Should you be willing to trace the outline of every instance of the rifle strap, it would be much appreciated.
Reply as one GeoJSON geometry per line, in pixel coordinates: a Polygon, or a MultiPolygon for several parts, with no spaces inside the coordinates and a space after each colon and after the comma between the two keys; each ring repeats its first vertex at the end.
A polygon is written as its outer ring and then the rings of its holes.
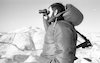
{"type": "Polygon", "coordinates": [[[88,40],[85,36],[76,30],[76,31],[86,42],[88,40]]]}

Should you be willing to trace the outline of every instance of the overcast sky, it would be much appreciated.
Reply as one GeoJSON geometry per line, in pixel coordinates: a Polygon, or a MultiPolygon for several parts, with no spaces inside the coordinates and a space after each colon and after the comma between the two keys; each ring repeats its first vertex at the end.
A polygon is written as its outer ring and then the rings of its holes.
{"type": "Polygon", "coordinates": [[[43,28],[42,15],[41,16],[38,12],[38,10],[46,8],[51,4],[57,2],[62,2],[64,5],[68,3],[72,4],[78,8],[83,14],[84,15],[84,19],[82,23],[78,26],[76,28],[83,33],[88,32],[86,33],[95,32],[100,32],[100,0],[0,0],[0,32],[6,32],[11,31],[25,27],[30,26],[43,28]]]}

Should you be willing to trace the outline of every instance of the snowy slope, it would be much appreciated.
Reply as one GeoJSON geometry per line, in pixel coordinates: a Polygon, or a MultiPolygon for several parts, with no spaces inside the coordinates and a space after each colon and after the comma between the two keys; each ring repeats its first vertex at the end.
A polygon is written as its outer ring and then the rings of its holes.
{"type": "MultiPolygon", "coordinates": [[[[4,33],[0,33],[0,63],[27,63],[36,62],[36,57],[39,57],[40,53],[41,54],[43,46],[44,40],[45,31],[39,28],[26,27],[24,28],[13,31],[4,33]]],[[[87,37],[91,42],[93,46],[94,47],[87,48],[83,48],[85,49],[81,48],[77,49],[76,53],[76,57],[78,57],[77,61],[76,59],[75,62],[76,63],[100,63],[100,53],[99,55],[100,51],[100,33],[89,33],[85,35],[87,36],[87,37]]],[[[77,44],[79,44],[85,41],[83,40],[79,35],[77,44]]]]}
{"type": "MultiPolygon", "coordinates": [[[[83,50],[82,48],[77,49],[76,55],[79,58],[75,61],[75,63],[100,63],[100,33],[98,32],[98,33],[88,33],[88,34],[86,34],[86,37],[90,40],[93,46],[94,47],[84,48],[83,50]],[[86,59],[87,57],[89,60],[86,59]],[[85,58],[85,59],[84,59],[85,58]],[[89,61],[90,60],[90,61],[89,61]]],[[[82,40],[81,40],[82,41],[82,40]]]]}
{"type": "Polygon", "coordinates": [[[36,61],[34,56],[39,56],[42,51],[42,46],[44,41],[42,40],[44,40],[43,36],[44,38],[44,33],[45,33],[42,29],[38,28],[26,27],[28,28],[23,28],[19,30],[14,31],[6,33],[1,33],[0,36],[1,34],[0,41],[0,54],[1,60],[0,58],[0,63],[4,63],[2,62],[6,63],[21,62],[35,62],[36,61]]]}

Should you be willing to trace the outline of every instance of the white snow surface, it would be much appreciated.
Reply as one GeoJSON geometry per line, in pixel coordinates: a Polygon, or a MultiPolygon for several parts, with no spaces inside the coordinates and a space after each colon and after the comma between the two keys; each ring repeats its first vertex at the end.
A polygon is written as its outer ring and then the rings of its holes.
{"type": "MultiPolygon", "coordinates": [[[[25,55],[26,57],[25,61],[22,62],[21,59],[19,63],[27,63],[36,62],[36,58],[34,57],[39,56],[41,55],[39,54],[41,54],[44,42],[44,39],[45,31],[40,28],[36,27],[35,28],[31,27],[27,27],[13,31],[4,33],[0,33],[0,63],[18,63],[18,62],[13,60],[13,59],[15,56],[16,55],[25,55]],[[10,59],[12,60],[9,60],[10,59]]],[[[76,57],[78,57],[77,61],[76,59],[74,63],[100,63],[100,33],[88,33],[86,36],[91,42],[93,46],[94,47],[84,48],[86,49],[81,48],[77,49],[76,53],[76,57]],[[92,60],[91,62],[86,60],[86,59],[83,58],[87,58],[92,60]]],[[[84,42],[84,40],[78,36],[78,39],[77,44],[79,44],[83,42],[84,42]]]]}
{"type": "Polygon", "coordinates": [[[13,59],[14,55],[20,55],[18,54],[23,55],[29,55],[29,57],[23,62],[32,62],[36,61],[34,56],[39,56],[41,54],[43,46],[42,46],[44,42],[43,40],[44,40],[45,31],[37,27],[38,28],[27,27],[14,31],[5,33],[1,33],[0,36],[1,34],[0,41],[0,54],[1,60],[0,58],[0,63],[8,63],[6,62],[9,58],[12,59],[13,59]],[[5,58],[5,62],[4,60],[5,58]]]}

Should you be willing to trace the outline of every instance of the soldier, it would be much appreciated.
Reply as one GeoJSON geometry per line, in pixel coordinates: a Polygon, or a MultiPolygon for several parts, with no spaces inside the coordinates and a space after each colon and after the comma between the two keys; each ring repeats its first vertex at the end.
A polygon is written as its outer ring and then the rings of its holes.
{"type": "Polygon", "coordinates": [[[73,6],[74,5],[68,4],[67,3],[66,8],[63,4],[59,3],[55,3],[51,5],[50,5],[47,11],[46,9],[45,9],[41,11],[40,9],[40,13],[43,13],[43,19],[44,25],[46,32],[44,43],[43,48],[43,52],[42,52],[40,57],[39,59],[39,63],[74,63],[76,48],[77,34],[75,29],[74,26],[78,25],[82,22],[83,16],[80,11],[73,6]],[[78,11],[78,12],[76,11],[77,9],[78,11]],[[75,10],[75,14],[74,12],[75,10]],[[76,19],[78,20],[75,20],[76,19]]]}

